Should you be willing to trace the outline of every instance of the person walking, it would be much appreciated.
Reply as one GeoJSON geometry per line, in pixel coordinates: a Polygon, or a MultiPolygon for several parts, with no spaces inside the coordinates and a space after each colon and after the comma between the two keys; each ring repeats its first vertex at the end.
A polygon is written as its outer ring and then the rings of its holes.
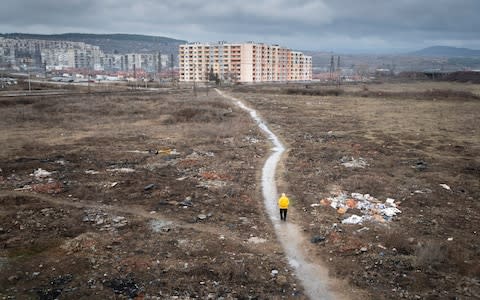
{"type": "Polygon", "coordinates": [[[286,193],[282,193],[281,196],[278,201],[278,205],[280,210],[280,214],[281,220],[286,221],[287,216],[287,212],[289,204],[289,198],[284,194],[286,193]]]}

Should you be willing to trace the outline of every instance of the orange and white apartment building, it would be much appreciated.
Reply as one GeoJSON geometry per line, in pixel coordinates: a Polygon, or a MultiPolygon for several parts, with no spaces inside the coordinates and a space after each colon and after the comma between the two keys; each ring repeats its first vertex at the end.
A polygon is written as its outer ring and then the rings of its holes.
{"type": "Polygon", "coordinates": [[[219,79],[234,82],[248,83],[265,82],[310,81],[312,78],[312,58],[301,53],[275,45],[270,45],[254,43],[232,43],[220,42],[216,44],[198,43],[183,44],[179,46],[179,71],[180,81],[187,82],[203,82],[208,81],[211,73],[218,74],[219,79]]]}

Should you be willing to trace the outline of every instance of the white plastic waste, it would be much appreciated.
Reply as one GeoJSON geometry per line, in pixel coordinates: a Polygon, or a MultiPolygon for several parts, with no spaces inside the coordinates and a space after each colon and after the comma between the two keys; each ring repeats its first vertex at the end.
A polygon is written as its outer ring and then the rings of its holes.
{"type": "Polygon", "coordinates": [[[381,214],[387,216],[387,217],[391,217],[395,216],[399,213],[401,213],[402,212],[398,209],[394,207],[389,207],[381,210],[381,214]]]}
{"type": "Polygon", "coordinates": [[[342,219],[342,224],[359,224],[363,222],[364,220],[364,218],[360,216],[356,215],[353,215],[348,218],[343,220],[342,219]]]}
{"type": "Polygon", "coordinates": [[[451,192],[451,188],[446,184],[440,184],[440,186],[447,190],[450,190],[451,192]]]}
{"type": "Polygon", "coordinates": [[[37,178],[38,179],[40,178],[44,178],[49,177],[52,173],[40,168],[36,169],[38,170],[34,170],[34,171],[31,175],[37,178]]]}

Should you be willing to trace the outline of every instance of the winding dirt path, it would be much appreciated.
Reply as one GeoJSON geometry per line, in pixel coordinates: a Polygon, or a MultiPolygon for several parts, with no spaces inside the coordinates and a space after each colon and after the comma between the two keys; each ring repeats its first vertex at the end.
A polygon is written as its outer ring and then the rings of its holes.
{"type": "Polygon", "coordinates": [[[285,147],[281,142],[278,136],[271,131],[255,110],[248,107],[240,100],[224,93],[216,88],[216,90],[219,94],[233,102],[236,105],[249,113],[252,118],[269,139],[273,145],[272,152],[265,162],[262,171],[262,189],[266,210],[274,226],[277,237],[282,245],[289,263],[293,267],[298,278],[304,286],[305,292],[310,299],[349,299],[346,295],[335,292],[338,283],[328,277],[328,270],[321,265],[320,261],[311,259],[306,252],[308,242],[298,225],[290,222],[281,222],[279,216],[277,205],[278,195],[275,176],[277,166],[285,151],[285,147]]]}

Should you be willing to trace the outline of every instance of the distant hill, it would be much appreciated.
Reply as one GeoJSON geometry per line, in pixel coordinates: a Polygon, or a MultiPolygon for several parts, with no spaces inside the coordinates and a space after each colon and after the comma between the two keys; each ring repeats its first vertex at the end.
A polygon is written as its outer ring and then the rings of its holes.
{"type": "Polygon", "coordinates": [[[186,43],[186,41],[169,38],[165,37],[128,34],[91,34],[75,33],[55,34],[51,35],[16,33],[9,33],[5,34],[0,34],[1,37],[9,38],[26,39],[55,40],[63,40],[77,42],[82,42],[98,46],[106,53],[117,53],[121,54],[130,53],[138,53],[161,52],[165,54],[176,53],[178,52],[178,45],[186,43]]]}
{"type": "Polygon", "coordinates": [[[432,56],[453,57],[480,57],[480,50],[474,50],[466,48],[461,48],[445,46],[435,46],[431,47],[425,48],[424,49],[410,53],[408,54],[416,56],[432,56]]]}

